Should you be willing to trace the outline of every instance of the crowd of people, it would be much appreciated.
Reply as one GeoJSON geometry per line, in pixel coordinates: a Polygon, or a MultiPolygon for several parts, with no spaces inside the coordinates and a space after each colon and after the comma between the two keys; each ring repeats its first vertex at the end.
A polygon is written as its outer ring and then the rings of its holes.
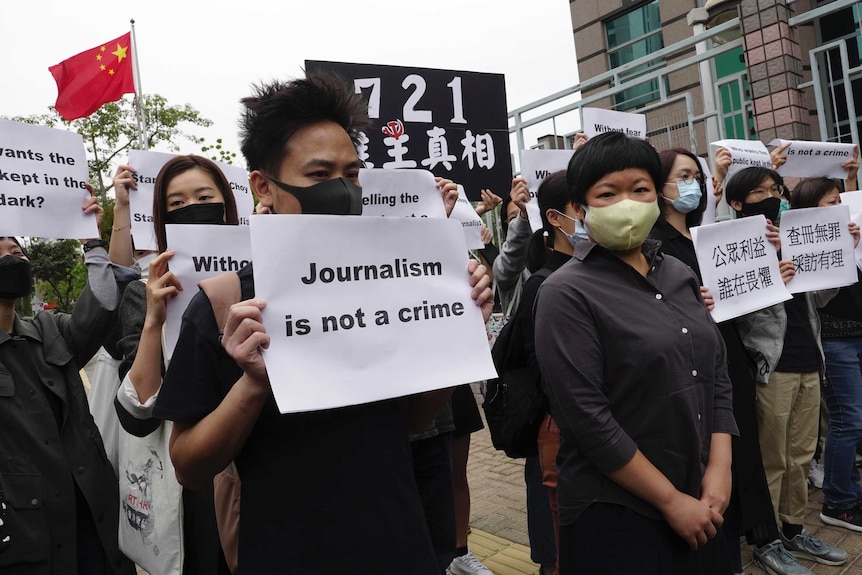
{"type": "MultiPolygon", "coordinates": [[[[515,178],[505,200],[485,189],[477,214],[501,209],[506,234],[499,251],[483,229],[484,246],[467,265],[471,296],[487,322],[496,304],[523,335],[524,350],[547,398],[533,454],[524,466],[532,557],[543,574],[742,574],[741,539],[744,535],[759,566],[776,575],[811,573],[798,558],[842,566],[848,553],[814,537],[805,525],[809,467],[817,451],[824,467],[822,523],[862,533],[862,498],[855,452],[862,435],[862,284],[796,295],[784,302],[717,324],[712,320],[713,295],[704,287],[691,236],[710,202],[726,201],[736,217],[766,216],[766,236],[780,257],[779,227],[783,210],[840,205],[842,191],[856,189],[857,156],[846,163],[847,182],[823,178],[802,179],[790,190],[777,172],[787,147],[772,152],[773,169],[750,167],[727,178],[733,155],[725,148],[717,153],[713,189],[708,188],[697,156],[682,148],[657,152],[648,142],[612,132],[589,139],[580,135],[567,169],[547,176],[532,201],[525,179],[515,178]],[[537,201],[542,225],[533,233],[525,206],[537,201]],[[829,424],[820,426],[822,401],[829,424]]],[[[471,435],[484,426],[469,384],[333,410],[280,414],[262,353],[270,342],[251,266],[205,281],[186,309],[176,348],[167,362],[162,337],[169,301],[188,286],[172,273],[165,224],[239,224],[232,187],[213,161],[186,154],[167,161],[154,181],[153,224],[159,250],[149,254],[133,251],[129,195],[136,188],[134,166],[120,165],[112,182],[116,196],[111,240],[82,239],[88,281],[71,314],[44,312],[22,319],[13,304],[33,291],[31,263],[17,238],[0,237],[0,572],[12,575],[132,574],[136,562],[153,574],[374,573],[384,568],[408,575],[491,575],[468,548],[470,497],[466,471],[471,435]],[[87,398],[79,371],[101,348],[107,371],[87,398]],[[145,464],[128,455],[133,445],[145,452],[145,464]]],[[[359,133],[369,122],[365,103],[337,76],[313,72],[303,79],[265,84],[242,102],[241,139],[259,214],[361,214],[359,133]]],[[[438,177],[437,186],[448,217],[457,202],[457,184],[438,177]]],[[[793,261],[779,261],[783,281],[795,277],[793,261]]],[[[93,197],[81,209],[102,216],[93,197]]],[[[858,245],[859,226],[851,222],[848,231],[858,245]]]]}

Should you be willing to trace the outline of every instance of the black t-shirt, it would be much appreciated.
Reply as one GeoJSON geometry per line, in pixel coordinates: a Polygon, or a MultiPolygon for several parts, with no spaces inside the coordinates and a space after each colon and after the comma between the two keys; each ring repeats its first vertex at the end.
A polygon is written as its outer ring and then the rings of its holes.
{"type": "MultiPolygon", "coordinates": [[[[400,573],[436,575],[437,567],[411,469],[407,430],[407,410],[404,398],[324,411],[281,415],[271,394],[235,462],[242,482],[241,517],[239,543],[239,567],[243,573],[313,573],[317,574],[374,573],[384,565],[395,565],[400,573]]],[[[209,300],[202,291],[195,296],[184,315],[179,339],[155,406],[154,416],[193,425],[216,408],[242,373],[238,365],[224,352],[218,341],[218,330],[209,300]]],[[[254,297],[252,270],[250,265],[239,272],[243,299],[254,297]]]]}
{"type": "Polygon", "coordinates": [[[785,302],[785,309],[787,317],[787,326],[781,355],[774,371],[788,373],[803,373],[818,372],[821,367],[821,355],[814,335],[809,317],[809,309],[806,294],[794,294],[793,299],[785,302]]]}

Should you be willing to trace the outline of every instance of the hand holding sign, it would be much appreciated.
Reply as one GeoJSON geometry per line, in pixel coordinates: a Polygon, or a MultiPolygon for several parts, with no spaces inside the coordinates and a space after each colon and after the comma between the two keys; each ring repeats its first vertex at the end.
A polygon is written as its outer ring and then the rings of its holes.
{"type": "Polygon", "coordinates": [[[451,215],[459,196],[458,185],[451,180],[440,177],[435,177],[435,182],[440,191],[447,218],[451,215]]]}
{"type": "Polygon", "coordinates": [[[489,212],[493,211],[496,207],[502,203],[502,198],[494,193],[490,190],[484,188],[481,192],[481,202],[475,209],[477,215],[481,216],[489,212]]]}
{"type": "Polygon", "coordinates": [[[225,325],[225,329],[221,342],[226,352],[238,365],[243,371],[243,376],[240,380],[251,386],[256,392],[268,394],[270,390],[270,381],[261,351],[269,348],[271,339],[263,325],[262,312],[266,307],[266,300],[255,298],[234,304],[230,307],[225,325]]]}

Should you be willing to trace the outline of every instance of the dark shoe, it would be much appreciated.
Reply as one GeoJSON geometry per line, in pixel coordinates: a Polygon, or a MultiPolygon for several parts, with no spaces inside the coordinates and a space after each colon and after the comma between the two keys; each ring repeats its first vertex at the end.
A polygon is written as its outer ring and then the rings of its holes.
{"type": "Polygon", "coordinates": [[[847,509],[833,508],[823,505],[820,515],[821,521],[826,524],[841,527],[858,532],[862,532],[862,509],[857,506],[847,509]]]}

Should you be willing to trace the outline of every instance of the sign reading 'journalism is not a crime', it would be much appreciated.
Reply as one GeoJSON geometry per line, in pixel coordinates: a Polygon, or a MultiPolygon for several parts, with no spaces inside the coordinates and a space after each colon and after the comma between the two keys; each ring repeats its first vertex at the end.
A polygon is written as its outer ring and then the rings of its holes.
{"type": "Polygon", "coordinates": [[[489,189],[501,196],[509,193],[512,175],[504,75],[497,74],[379,65],[313,61],[306,60],[306,71],[328,70],[343,76],[368,103],[368,114],[373,124],[360,134],[359,156],[369,168],[420,168],[463,185],[469,199],[479,202],[482,189],[489,189]]]}

